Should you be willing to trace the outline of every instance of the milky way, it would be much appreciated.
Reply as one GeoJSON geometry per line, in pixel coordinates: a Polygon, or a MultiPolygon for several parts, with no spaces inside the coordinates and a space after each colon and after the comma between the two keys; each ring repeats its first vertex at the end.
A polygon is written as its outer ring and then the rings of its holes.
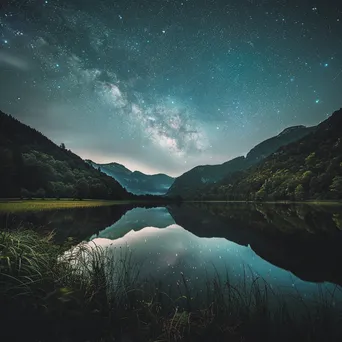
{"type": "Polygon", "coordinates": [[[133,169],[139,169],[148,173],[161,172],[177,175],[199,164],[220,163],[245,153],[257,143],[289,126],[299,124],[312,125],[317,124],[342,105],[342,4],[338,1],[243,0],[219,1],[184,0],[180,1],[141,1],[19,0],[5,2],[0,9],[0,109],[35,127],[58,144],[62,142],[75,153],[98,162],[118,161],[133,169]]]}

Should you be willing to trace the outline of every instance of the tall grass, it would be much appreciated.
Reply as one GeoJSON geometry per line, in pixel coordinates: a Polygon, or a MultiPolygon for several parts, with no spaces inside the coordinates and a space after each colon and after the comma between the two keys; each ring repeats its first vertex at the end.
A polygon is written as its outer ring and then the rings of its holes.
{"type": "Polygon", "coordinates": [[[305,302],[299,295],[289,300],[274,292],[263,279],[254,277],[251,282],[247,282],[247,271],[240,284],[232,284],[228,274],[223,278],[217,273],[213,279],[207,279],[204,294],[190,289],[186,276],[181,273],[181,280],[172,291],[166,289],[165,284],[148,279],[142,280],[130,254],[118,250],[114,254],[97,245],[82,244],[66,253],[70,246],[58,247],[52,243],[52,236],[41,236],[31,231],[0,232],[0,340],[9,341],[192,341],[342,341],[341,309],[334,304],[335,293],[328,294],[322,291],[317,301],[305,302]]]}

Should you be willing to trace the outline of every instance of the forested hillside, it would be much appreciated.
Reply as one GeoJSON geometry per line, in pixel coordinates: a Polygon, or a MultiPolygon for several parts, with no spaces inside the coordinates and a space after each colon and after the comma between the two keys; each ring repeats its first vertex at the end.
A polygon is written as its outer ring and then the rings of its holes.
{"type": "Polygon", "coordinates": [[[0,198],[9,197],[56,197],[81,198],[124,199],[132,197],[117,181],[92,167],[78,156],[69,150],[62,143],[59,147],[38,131],[20,122],[11,116],[0,112],[0,198]]]}
{"type": "Polygon", "coordinates": [[[282,146],[298,140],[316,129],[316,127],[294,126],[284,130],[279,134],[264,141],[257,145],[248,153],[246,157],[242,156],[238,157],[219,165],[210,165],[198,166],[185,173],[179,177],[177,177],[169,190],[167,194],[170,196],[175,196],[179,195],[185,198],[191,199],[200,194],[205,193],[205,189],[238,171],[242,171],[248,169],[249,167],[258,163],[276,151],[282,146]]]}
{"type": "Polygon", "coordinates": [[[258,200],[301,200],[318,199],[331,200],[342,199],[342,108],[319,125],[315,131],[298,141],[283,147],[260,163],[244,172],[237,173],[226,178],[219,183],[209,187],[205,191],[195,197],[199,199],[258,200]]]}

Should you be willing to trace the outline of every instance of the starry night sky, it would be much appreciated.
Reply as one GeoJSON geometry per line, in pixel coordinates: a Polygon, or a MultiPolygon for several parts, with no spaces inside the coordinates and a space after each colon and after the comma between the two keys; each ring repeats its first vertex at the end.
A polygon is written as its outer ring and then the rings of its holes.
{"type": "Polygon", "coordinates": [[[289,126],[301,124],[315,125],[342,106],[342,0],[229,0],[224,1],[180,0],[111,1],[107,0],[19,0],[1,2],[0,9],[0,109],[39,130],[58,144],[62,142],[75,153],[98,162],[120,162],[133,170],[137,169],[148,173],[163,172],[173,175],[178,175],[197,165],[220,163],[245,153],[256,144],[289,126]]]}

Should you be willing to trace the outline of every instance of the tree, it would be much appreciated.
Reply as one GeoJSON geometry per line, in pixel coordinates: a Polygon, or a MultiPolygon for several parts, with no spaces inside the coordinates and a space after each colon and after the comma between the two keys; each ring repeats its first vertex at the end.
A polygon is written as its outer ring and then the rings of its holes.
{"type": "Polygon", "coordinates": [[[28,198],[30,199],[32,197],[30,193],[27,189],[23,188],[21,188],[21,198],[28,198]]]}
{"type": "Polygon", "coordinates": [[[89,193],[89,187],[88,183],[85,178],[82,178],[77,181],[75,189],[76,191],[76,197],[80,199],[87,198],[89,193]]]}
{"type": "Polygon", "coordinates": [[[66,148],[65,144],[63,143],[61,143],[60,146],[61,149],[65,150],[66,148]]]}
{"type": "Polygon", "coordinates": [[[51,182],[51,183],[53,190],[54,196],[58,198],[66,196],[65,195],[65,187],[64,183],[60,182],[51,182]]]}
{"type": "Polygon", "coordinates": [[[295,192],[295,196],[296,200],[304,200],[305,194],[304,188],[302,184],[300,184],[296,187],[295,192]]]}
{"type": "Polygon", "coordinates": [[[43,188],[39,188],[41,189],[38,189],[36,193],[36,197],[44,199],[46,195],[46,193],[44,189],[43,188]]]}
{"type": "Polygon", "coordinates": [[[342,177],[340,176],[335,176],[332,183],[330,186],[330,191],[334,193],[337,198],[342,198],[342,177]]]}
{"type": "Polygon", "coordinates": [[[316,164],[316,156],[315,152],[312,152],[310,155],[305,158],[305,162],[307,166],[312,167],[314,167],[316,164]]]}
{"type": "Polygon", "coordinates": [[[262,201],[266,199],[267,195],[266,191],[265,191],[264,187],[262,187],[256,192],[255,196],[255,200],[260,201],[262,201]]]}

